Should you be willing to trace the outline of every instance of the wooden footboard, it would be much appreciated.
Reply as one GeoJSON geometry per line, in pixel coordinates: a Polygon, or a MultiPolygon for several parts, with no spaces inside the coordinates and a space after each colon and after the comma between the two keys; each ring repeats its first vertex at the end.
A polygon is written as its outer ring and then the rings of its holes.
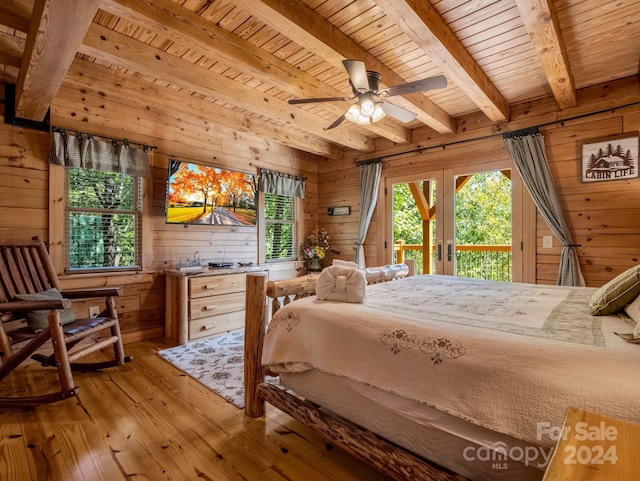
{"type": "MultiPolygon", "coordinates": [[[[245,336],[245,413],[251,417],[259,417],[265,413],[265,401],[269,403],[316,431],[329,441],[395,479],[409,481],[460,481],[466,478],[450,472],[425,460],[365,429],[335,416],[310,401],[301,399],[278,387],[264,382],[265,370],[261,363],[263,342],[268,318],[280,308],[296,299],[314,294],[317,274],[279,281],[267,281],[267,273],[248,273],[247,278],[245,336]],[[272,307],[272,312],[268,312],[269,303],[272,307]]],[[[409,265],[401,264],[367,269],[367,283],[385,282],[414,274],[413,263],[409,265]]]]}
{"type": "MultiPolygon", "coordinates": [[[[309,274],[305,276],[276,281],[268,281],[266,273],[261,272],[247,274],[245,332],[245,413],[252,417],[258,417],[264,414],[265,408],[265,402],[258,393],[258,385],[264,382],[265,370],[261,364],[262,354],[262,347],[267,320],[283,305],[287,304],[298,298],[314,295],[318,274],[309,274]],[[269,304],[272,311],[267,316],[269,304]]],[[[392,281],[415,274],[415,265],[412,259],[403,264],[397,264],[364,269],[368,284],[392,281]]]]}

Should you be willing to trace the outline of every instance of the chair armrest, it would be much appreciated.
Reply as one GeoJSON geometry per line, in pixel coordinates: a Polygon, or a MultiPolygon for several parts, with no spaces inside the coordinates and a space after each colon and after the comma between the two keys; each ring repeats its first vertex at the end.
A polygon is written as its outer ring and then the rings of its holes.
{"type": "Polygon", "coordinates": [[[62,309],[71,307],[71,301],[68,299],[53,299],[51,300],[18,301],[15,301],[0,303],[0,312],[11,311],[18,311],[23,312],[41,310],[62,309]]]}
{"type": "Polygon", "coordinates": [[[122,287],[105,287],[89,288],[73,289],[61,291],[63,297],[71,299],[87,298],[121,296],[122,294],[122,287]]]}

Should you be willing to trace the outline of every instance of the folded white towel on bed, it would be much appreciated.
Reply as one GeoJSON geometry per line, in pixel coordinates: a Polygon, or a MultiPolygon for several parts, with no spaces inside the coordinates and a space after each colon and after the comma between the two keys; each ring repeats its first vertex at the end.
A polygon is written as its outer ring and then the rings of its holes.
{"type": "Polygon", "coordinates": [[[333,259],[332,264],[333,265],[337,265],[347,267],[358,268],[358,266],[355,262],[351,261],[347,261],[339,259],[333,259]]]}
{"type": "Polygon", "coordinates": [[[316,297],[320,300],[327,300],[352,303],[363,303],[365,295],[365,291],[367,283],[364,272],[354,267],[339,265],[333,265],[324,269],[319,276],[316,282],[316,297]]]}

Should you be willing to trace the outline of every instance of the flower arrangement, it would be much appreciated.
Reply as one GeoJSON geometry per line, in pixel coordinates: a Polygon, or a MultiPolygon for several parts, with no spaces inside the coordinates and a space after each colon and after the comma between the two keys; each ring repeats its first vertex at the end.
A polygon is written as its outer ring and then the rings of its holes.
{"type": "Polygon", "coordinates": [[[307,236],[306,241],[302,248],[302,256],[308,260],[313,260],[315,259],[320,260],[325,258],[329,247],[329,235],[325,229],[318,229],[316,228],[307,236]]]}

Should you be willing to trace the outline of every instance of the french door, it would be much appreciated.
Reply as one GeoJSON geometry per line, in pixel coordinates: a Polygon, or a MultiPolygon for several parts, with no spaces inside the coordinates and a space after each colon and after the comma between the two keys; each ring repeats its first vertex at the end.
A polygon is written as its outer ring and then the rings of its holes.
{"type": "Polygon", "coordinates": [[[448,168],[408,175],[385,178],[385,256],[391,263],[411,256],[417,259],[418,273],[428,273],[506,281],[535,282],[535,272],[529,267],[534,266],[535,246],[535,209],[511,163],[506,161],[448,168]]]}

